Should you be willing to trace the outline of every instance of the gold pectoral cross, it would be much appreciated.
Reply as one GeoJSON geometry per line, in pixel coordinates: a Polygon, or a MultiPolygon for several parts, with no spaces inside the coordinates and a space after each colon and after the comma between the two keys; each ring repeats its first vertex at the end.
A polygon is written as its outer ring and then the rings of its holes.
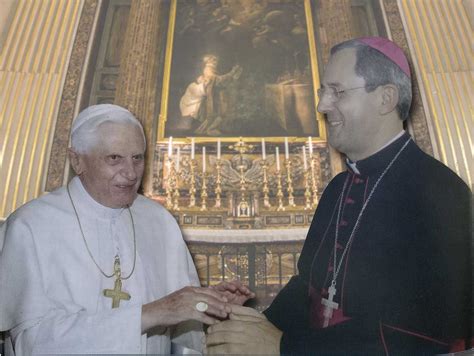
{"type": "Polygon", "coordinates": [[[119,256],[115,256],[114,269],[115,280],[114,289],[104,289],[103,293],[105,297],[112,298],[112,308],[118,308],[121,300],[130,300],[131,298],[130,294],[122,291],[121,273],[120,260],[119,256]]]}

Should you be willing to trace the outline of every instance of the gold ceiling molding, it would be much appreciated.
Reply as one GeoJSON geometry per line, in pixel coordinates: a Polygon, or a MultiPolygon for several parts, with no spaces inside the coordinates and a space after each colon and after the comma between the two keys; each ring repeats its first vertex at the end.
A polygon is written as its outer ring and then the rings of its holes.
{"type": "Polygon", "coordinates": [[[473,88],[472,81],[472,63],[471,40],[473,36],[466,10],[462,0],[442,1],[410,0],[398,0],[412,51],[416,64],[415,68],[425,93],[425,105],[429,111],[429,117],[432,128],[431,132],[432,142],[438,147],[436,157],[446,164],[465,180],[468,185],[473,186],[474,163],[472,158],[474,152],[472,135],[474,131],[472,97],[473,88]]]}
{"type": "Polygon", "coordinates": [[[24,203],[38,196],[43,192],[44,174],[51,141],[68,59],[70,52],[70,44],[74,36],[78,16],[83,4],[82,0],[72,2],[67,0],[47,2],[38,0],[20,2],[13,17],[5,42],[0,62],[0,86],[6,89],[0,99],[0,135],[3,139],[0,143],[0,179],[1,183],[0,217],[3,218],[24,203]]]}

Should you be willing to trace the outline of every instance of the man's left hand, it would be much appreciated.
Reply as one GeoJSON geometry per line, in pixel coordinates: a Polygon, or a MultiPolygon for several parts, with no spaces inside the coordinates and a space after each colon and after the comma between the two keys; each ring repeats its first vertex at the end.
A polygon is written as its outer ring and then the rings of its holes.
{"type": "Polygon", "coordinates": [[[280,341],[282,336],[282,332],[266,319],[264,315],[250,308],[232,306],[233,311],[230,316],[230,320],[219,323],[212,326],[207,330],[206,347],[206,352],[211,355],[222,354],[255,354],[280,355],[280,341]]]}
{"type": "Polygon", "coordinates": [[[215,286],[211,286],[210,288],[224,295],[227,299],[229,303],[237,305],[242,305],[248,300],[255,297],[255,293],[251,292],[249,288],[245,286],[238,280],[234,280],[229,282],[222,282],[215,286]]]}

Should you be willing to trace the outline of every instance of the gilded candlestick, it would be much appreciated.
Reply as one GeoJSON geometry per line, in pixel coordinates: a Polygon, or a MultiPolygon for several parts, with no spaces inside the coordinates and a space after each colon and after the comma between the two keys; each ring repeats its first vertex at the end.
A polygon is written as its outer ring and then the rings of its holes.
{"type": "Polygon", "coordinates": [[[296,206],[294,202],[293,189],[291,174],[291,161],[288,157],[288,159],[285,159],[285,164],[287,171],[287,183],[288,201],[288,205],[292,207],[294,207],[296,206]]]}
{"type": "Polygon", "coordinates": [[[319,166],[319,161],[316,156],[317,155],[311,155],[311,184],[312,186],[313,206],[317,206],[318,202],[318,186],[319,166]]]}
{"type": "Polygon", "coordinates": [[[166,206],[169,210],[173,208],[173,181],[172,183],[173,177],[174,172],[173,174],[174,169],[173,164],[173,160],[169,156],[166,164],[168,168],[168,173],[166,181],[166,188],[165,186],[166,192],[166,206]]]}
{"type": "Polygon", "coordinates": [[[277,211],[284,211],[285,209],[285,207],[283,205],[283,195],[281,179],[282,179],[281,172],[280,170],[277,170],[277,193],[276,195],[278,199],[278,206],[277,211]]]}
{"type": "Polygon", "coordinates": [[[179,177],[179,173],[176,169],[175,172],[174,179],[172,180],[173,184],[172,188],[173,190],[173,210],[177,211],[180,210],[179,205],[179,199],[180,195],[179,190],[179,183],[178,179],[179,177]]]}
{"type": "Polygon", "coordinates": [[[267,207],[271,207],[271,205],[269,201],[269,190],[268,186],[267,169],[267,164],[266,159],[263,159],[262,163],[263,177],[263,186],[264,202],[264,206],[267,207]]]}
{"type": "Polygon", "coordinates": [[[246,181],[244,173],[244,169],[245,167],[242,162],[241,163],[238,167],[240,171],[240,183],[241,199],[238,206],[238,216],[246,217],[250,216],[250,213],[249,206],[246,199],[247,192],[246,181]]]}
{"type": "Polygon", "coordinates": [[[207,193],[206,176],[206,172],[203,172],[202,175],[202,181],[201,196],[200,194],[201,200],[201,209],[199,210],[203,211],[207,210],[207,199],[208,195],[207,193]]]}
{"type": "Polygon", "coordinates": [[[194,158],[193,158],[191,159],[190,160],[190,187],[189,191],[190,197],[189,208],[194,207],[196,204],[196,198],[195,196],[196,190],[195,183],[196,185],[195,175],[195,171],[196,163],[194,158]]]}
{"type": "Polygon", "coordinates": [[[215,207],[217,208],[221,207],[221,194],[222,190],[221,185],[222,182],[221,177],[221,166],[222,164],[220,159],[217,159],[216,164],[216,172],[217,170],[216,177],[216,185],[215,192],[216,196],[215,207]]]}
{"type": "Polygon", "coordinates": [[[306,169],[304,173],[305,185],[305,194],[304,192],[305,200],[305,205],[304,210],[308,210],[312,208],[312,195],[310,187],[310,172],[307,170],[306,169]]]}

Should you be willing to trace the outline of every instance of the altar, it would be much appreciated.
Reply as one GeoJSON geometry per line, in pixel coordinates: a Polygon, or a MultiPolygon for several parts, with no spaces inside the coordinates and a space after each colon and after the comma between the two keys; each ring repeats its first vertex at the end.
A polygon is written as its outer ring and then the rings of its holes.
{"type": "Polygon", "coordinates": [[[209,229],[182,229],[183,235],[192,254],[202,285],[214,285],[223,280],[239,279],[250,287],[257,295],[251,305],[260,310],[266,309],[278,292],[289,280],[293,275],[297,274],[297,262],[308,230],[307,226],[302,228],[282,229],[223,230],[209,229]]]}

